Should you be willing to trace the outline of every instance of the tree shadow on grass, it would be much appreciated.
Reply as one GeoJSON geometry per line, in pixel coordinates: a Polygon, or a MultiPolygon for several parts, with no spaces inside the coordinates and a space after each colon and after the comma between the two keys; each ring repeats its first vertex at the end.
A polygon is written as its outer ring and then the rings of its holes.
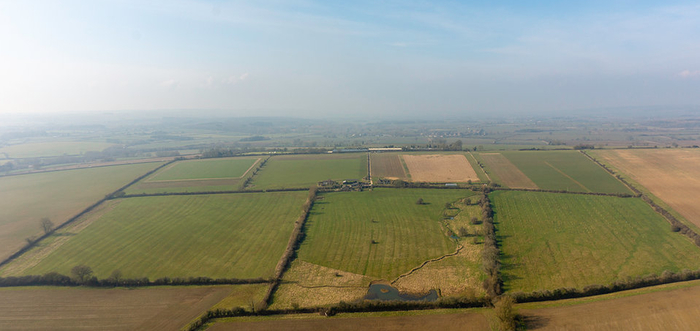
{"type": "Polygon", "coordinates": [[[510,282],[521,279],[523,278],[514,273],[514,270],[522,264],[516,263],[505,262],[510,260],[514,256],[507,254],[501,252],[499,255],[499,260],[501,263],[500,272],[503,283],[503,290],[508,291],[512,289],[508,286],[510,282]]]}

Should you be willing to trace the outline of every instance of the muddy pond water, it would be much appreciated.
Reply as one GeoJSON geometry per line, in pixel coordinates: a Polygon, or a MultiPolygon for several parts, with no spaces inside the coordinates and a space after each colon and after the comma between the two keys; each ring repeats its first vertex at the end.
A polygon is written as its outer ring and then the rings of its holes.
{"type": "Polygon", "coordinates": [[[371,300],[394,301],[434,301],[438,299],[438,293],[434,290],[430,290],[427,295],[422,296],[418,296],[407,294],[403,294],[399,292],[396,288],[389,285],[381,284],[372,284],[369,288],[367,293],[365,299],[371,300]]]}

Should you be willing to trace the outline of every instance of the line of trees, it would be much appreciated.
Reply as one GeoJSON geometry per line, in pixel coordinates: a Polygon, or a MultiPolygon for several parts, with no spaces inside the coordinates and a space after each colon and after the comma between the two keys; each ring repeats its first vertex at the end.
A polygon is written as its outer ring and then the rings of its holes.
{"type": "Polygon", "coordinates": [[[298,308],[274,310],[246,310],[240,307],[229,309],[220,309],[210,310],[205,313],[198,319],[186,327],[186,330],[192,331],[197,330],[213,319],[231,317],[254,316],[265,316],[287,314],[299,314],[318,313],[324,316],[333,316],[339,313],[389,311],[401,311],[422,310],[442,308],[467,308],[486,307],[490,306],[490,301],[483,298],[465,297],[442,297],[437,300],[432,302],[424,301],[391,301],[369,300],[362,300],[350,303],[341,301],[340,303],[330,306],[321,306],[306,308],[298,308]]]}
{"type": "Polygon", "coordinates": [[[314,186],[309,189],[309,192],[307,198],[302,208],[302,213],[296,221],[294,229],[291,235],[286,249],[283,255],[279,261],[275,269],[275,275],[273,281],[261,302],[262,304],[256,310],[265,309],[270,302],[272,295],[279,285],[281,281],[284,272],[289,266],[291,262],[296,256],[296,251],[303,240],[305,236],[304,229],[310,211],[315,201],[318,191],[318,187],[314,186]]]}
{"type": "Polygon", "coordinates": [[[253,177],[257,174],[260,169],[264,166],[271,156],[268,156],[268,157],[262,160],[253,170],[250,176],[247,177],[244,181],[241,186],[241,189],[245,189],[250,183],[251,182],[253,177]]]}
{"type": "Polygon", "coordinates": [[[640,197],[641,194],[637,195],[633,195],[628,193],[613,193],[591,192],[579,192],[563,190],[550,190],[538,189],[516,188],[503,188],[496,186],[492,189],[496,190],[511,191],[538,192],[550,193],[569,194],[585,195],[604,196],[608,196],[626,198],[636,197],[640,197]]]}
{"type": "Polygon", "coordinates": [[[142,193],[128,194],[114,195],[110,196],[111,199],[118,198],[131,198],[140,197],[163,196],[177,196],[200,195],[227,194],[240,193],[252,193],[275,192],[305,191],[308,189],[306,188],[284,188],[280,189],[254,190],[240,190],[218,191],[208,191],[186,192],[171,192],[149,193],[142,193]]]}
{"type": "Polygon", "coordinates": [[[219,278],[215,279],[206,277],[171,278],[165,277],[150,281],[148,277],[136,278],[124,278],[119,270],[115,270],[108,278],[100,279],[94,276],[90,267],[83,265],[75,266],[71,271],[71,276],[67,276],[56,272],[50,272],[43,275],[32,275],[13,277],[0,277],[0,287],[37,286],[77,286],[100,287],[120,287],[169,286],[209,285],[232,284],[256,284],[269,283],[273,280],[260,278],[248,279],[226,278],[219,278]]]}
{"type": "Polygon", "coordinates": [[[671,230],[675,232],[679,232],[692,240],[694,244],[700,247],[700,236],[686,225],[680,221],[668,211],[657,204],[649,198],[643,194],[642,199],[654,209],[658,213],[664,217],[671,225],[671,230]]]}
{"type": "Polygon", "coordinates": [[[502,281],[500,273],[499,250],[496,237],[496,230],[493,221],[493,211],[491,207],[491,203],[488,197],[488,189],[485,189],[482,197],[479,203],[482,209],[482,220],[484,240],[484,246],[482,252],[482,267],[487,276],[482,285],[489,298],[494,298],[498,296],[502,293],[502,281]]]}

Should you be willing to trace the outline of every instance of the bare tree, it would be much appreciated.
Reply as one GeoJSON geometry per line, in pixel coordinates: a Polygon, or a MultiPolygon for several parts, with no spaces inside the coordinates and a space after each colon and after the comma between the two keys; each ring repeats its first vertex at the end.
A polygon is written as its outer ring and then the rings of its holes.
{"type": "Polygon", "coordinates": [[[45,217],[41,219],[41,227],[43,230],[45,234],[47,234],[51,232],[54,228],[54,224],[50,219],[45,217]]]}
{"type": "Polygon", "coordinates": [[[89,266],[85,265],[77,265],[71,269],[71,273],[77,282],[82,283],[84,283],[88,281],[91,277],[93,273],[92,269],[89,266]]]}
{"type": "Polygon", "coordinates": [[[110,278],[112,280],[117,284],[122,280],[123,276],[121,271],[117,269],[118,270],[115,270],[111,273],[110,278]]]}
{"type": "Polygon", "coordinates": [[[458,230],[458,235],[461,237],[465,237],[469,235],[469,234],[468,230],[464,227],[460,227],[458,230]]]}

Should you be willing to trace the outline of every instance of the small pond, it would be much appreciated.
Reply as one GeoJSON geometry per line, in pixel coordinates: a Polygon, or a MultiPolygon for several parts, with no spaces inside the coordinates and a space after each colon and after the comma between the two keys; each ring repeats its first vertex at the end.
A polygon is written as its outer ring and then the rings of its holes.
{"type": "Polygon", "coordinates": [[[396,288],[389,285],[381,284],[371,284],[365,298],[366,299],[370,300],[395,301],[434,301],[438,299],[438,293],[434,290],[430,290],[427,295],[422,296],[418,296],[407,294],[403,294],[399,292],[396,288]]]}

